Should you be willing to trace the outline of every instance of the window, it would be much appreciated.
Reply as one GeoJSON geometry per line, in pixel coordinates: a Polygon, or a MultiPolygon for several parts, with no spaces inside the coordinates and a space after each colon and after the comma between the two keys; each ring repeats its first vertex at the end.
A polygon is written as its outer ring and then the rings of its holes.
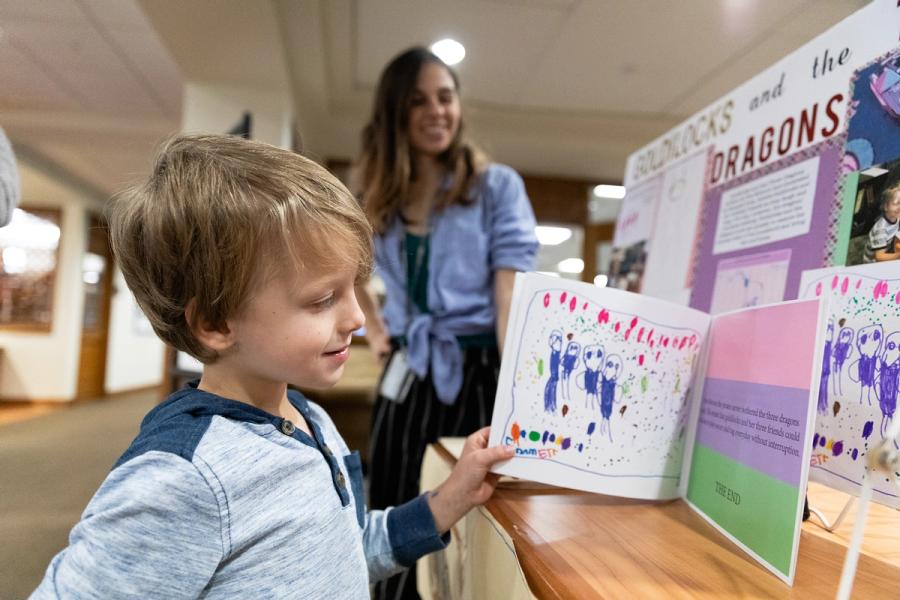
{"type": "Polygon", "coordinates": [[[0,229],[0,328],[30,331],[50,331],[52,324],[53,297],[57,266],[60,235],[61,211],[57,209],[40,209],[20,208],[15,210],[10,224],[0,229]]]}

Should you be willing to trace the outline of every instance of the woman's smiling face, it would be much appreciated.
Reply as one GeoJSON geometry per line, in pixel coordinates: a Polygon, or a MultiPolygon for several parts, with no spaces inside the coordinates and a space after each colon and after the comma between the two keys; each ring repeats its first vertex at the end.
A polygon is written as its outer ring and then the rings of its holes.
{"type": "Polygon", "coordinates": [[[460,103],[453,77],[445,67],[433,62],[425,62],[419,71],[415,88],[410,99],[408,126],[409,142],[413,152],[433,156],[437,156],[446,151],[454,140],[459,129],[460,117],[460,103]]]}

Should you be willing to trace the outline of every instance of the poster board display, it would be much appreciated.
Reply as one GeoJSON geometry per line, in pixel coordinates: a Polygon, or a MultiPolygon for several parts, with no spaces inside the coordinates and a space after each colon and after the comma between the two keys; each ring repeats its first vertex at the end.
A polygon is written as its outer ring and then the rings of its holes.
{"type": "Polygon", "coordinates": [[[624,180],[627,191],[617,225],[610,285],[663,298],[689,298],[690,306],[706,311],[721,312],[781,299],[797,298],[803,270],[848,263],[859,257],[860,236],[867,234],[879,216],[878,203],[885,189],[900,176],[900,119],[900,9],[895,0],[876,0],[628,157],[624,180]]]}

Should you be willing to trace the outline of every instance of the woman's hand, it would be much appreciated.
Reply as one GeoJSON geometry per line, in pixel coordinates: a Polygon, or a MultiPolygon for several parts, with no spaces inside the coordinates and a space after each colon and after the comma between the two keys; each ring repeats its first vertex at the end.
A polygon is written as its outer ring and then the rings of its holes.
{"type": "Polygon", "coordinates": [[[371,352],[377,363],[383,366],[387,358],[390,354],[391,350],[390,338],[383,329],[377,330],[373,328],[368,328],[365,336],[371,352]]]}
{"type": "Polygon", "coordinates": [[[365,337],[373,356],[378,364],[383,366],[391,350],[390,338],[380,314],[373,294],[369,288],[368,284],[361,283],[356,286],[355,290],[358,303],[365,316],[366,322],[366,332],[365,337]]]}
{"type": "Polygon", "coordinates": [[[447,531],[472,508],[485,502],[492,496],[500,476],[490,472],[490,468],[496,463],[510,459],[514,454],[514,446],[503,446],[487,447],[491,427],[485,427],[469,436],[466,441],[460,458],[450,475],[438,488],[428,493],[427,500],[433,514],[437,530],[442,534],[447,531]]]}

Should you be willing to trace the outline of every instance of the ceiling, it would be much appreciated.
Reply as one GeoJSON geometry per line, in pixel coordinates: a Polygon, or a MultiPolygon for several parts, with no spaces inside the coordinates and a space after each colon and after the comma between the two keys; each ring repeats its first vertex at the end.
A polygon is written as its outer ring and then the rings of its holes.
{"type": "Polygon", "coordinates": [[[619,181],[628,154],[866,4],[864,0],[616,0],[52,0],[0,0],[0,121],[23,158],[103,198],[144,170],[155,143],[179,127],[184,81],[214,82],[290,92],[306,150],[319,157],[353,158],[380,68],[404,47],[452,36],[467,46],[467,59],[459,65],[466,116],[474,136],[495,158],[528,173],[602,181],[619,181]]]}
{"type": "Polygon", "coordinates": [[[121,186],[144,167],[148,154],[160,138],[179,127],[183,81],[178,69],[137,5],[129,0],[0,0],[0,121],[21,157],[79,185],[86,191],[102,197],[121,186]]]}

